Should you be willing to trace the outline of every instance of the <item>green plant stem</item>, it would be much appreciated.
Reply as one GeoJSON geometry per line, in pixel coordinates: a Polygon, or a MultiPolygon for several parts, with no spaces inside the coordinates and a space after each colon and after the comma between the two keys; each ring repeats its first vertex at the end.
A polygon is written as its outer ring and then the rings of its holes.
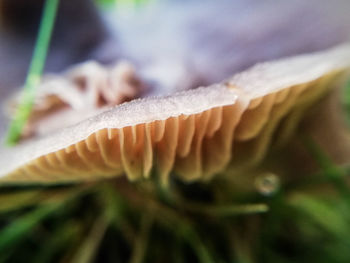
{"type": "Polygon", "coordinates": [[[81,245],[78,249],[76,255],[73,257],[72,262],[81,263],[86,263],[93,262],[96,256],[99,247],[107,230],[109,223],[110,223],[108,219],[105,214],[103,214],[97,218],[96,219],[91,229],[91,230],[84,239],[84,240],[81,245]]]}
{"type": "Polygon", "coordinates": [[[342,98],[341,102],[342,102],[344,110],[345,119],[347,123],[347,124],[350,128],[350,80],[348,80],[346,84],[344,90],[343,88],[342,98]]]}
{"type": "Polygon", "coordinates": [[[141,222],[141,227],[139,235],[136,240],[131,257],[130,261],[128,262],[133,263],[139,263],[144,262],[144,260],[147,248],[147,244],[149,239],[150,232],[153,222],[152,210],[150,212],[143,215],[141,222]]]}
{"type": "Polygon", "coordinates": [[[303,137],[304,145],[305,145],[313,157],[317,162],[322,169],[326,177],[336,188],[344,199],[350,200],[350,192],[348,187],[344,179],[346,175],[342,169],[333,163],[331,159],[327,155],[310,137],[303,137]]]}
{"type": "Polygon", "coordinates": [[[263,213],[268,212],[269,208],[266,204],[262,203],[256,204],[232,205],[224,205],[226,206],[221,205],[209,206],[192,203],[186,203],[188,204],[183,204],[181,205],[189,211],[189,212],[193,211],[191,212],[201,213],[213,216],[226,217],[247,214],[252,214],[263,213]]]}
{"type": "Polygon", "coordinates": [[[0,233],[0,253],[5,253],[7,249],[17,243],[37,225],[44,219],[50,215],[60,207],[60,205],[48,205],[39,208],[28,214],[14,221],[9,225],[2,229],[0,233]]]}
{"type": "Polygon", "coordinates": [[[28,119],[32,110],[37,86],[39,85],[42,73],[46,60],[48,48],[52,33],[57,11],[59,0],[46,0],[43,11],[39,32],[27,77],[25,83],[21,102],[17,110],[14,118],[10,125],[8,132],[6,141],[7,145],[13,145],[17,142],[28,119]]]}

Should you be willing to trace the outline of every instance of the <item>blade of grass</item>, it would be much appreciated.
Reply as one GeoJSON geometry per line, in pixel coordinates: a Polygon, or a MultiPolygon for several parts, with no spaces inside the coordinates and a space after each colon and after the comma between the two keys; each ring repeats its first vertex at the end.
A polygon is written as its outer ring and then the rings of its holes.
{"type": "Polygon", "coordinates": [[[1,193],[0,196],[0,214],[2,214],[13,210],[20,209],[22,208],[36,203],[37,201],[41,196],[40,190],[31,190],[27,191],[19,191],[21,192],[16,191],[8,193],[1,193]]]}
{"type": "Polygon", "coordinates": [[[73,221],[65,223],[55,230],[55,231],[51,236],[45,243],[45,249],[40,250],[38,254],[32,259],[32,262],[39,263],[52,262],[54,257],[60,250],[64,249],[67,245],[69,246],[79,233],[80,227],[77,222],[73,221]]]}
{"type": "Polygon", "coordinates": [[[336,206],[332,205],[332,203],[319,199],[300,193],[296,193],[289,198],[289,203],[304,214],[309,219],[316,223],[320,228],[325,230],[329,233],[337,237],[341,240],[349,244],[348,237],[349,229],[347,220],[342,213],[338,210],[336,206]]]}
{"type": "Polygon", "coordinates": [[[234,205],[217,205],[213,206],[199,205],[192,203],[187,203],[189,204],[184,204],[184,207],[190,211],[194,212],[207,214],[209,215],[223,217],[227,217],[246,214],[254,214],[263,213],[268,212],[269,208],[266,204],[260,203],[262,204],[256,204],[234,205]]]}
{"type": "Polygon", "coordinates": [[[13,120],[10,124],[6,140],[7,145],[11,146],[17,142],[28,119],[32,110],[37,86],[39,85],[47,54],[48,48],[52,33],[57,11],[59,0],[46,0],[43,11],[39,32],[27,77],[25,83],[20,105],[19,106],[16,112],[13,120]]]}
{"type": "Polygon", "coordinates": [[[201,239],[193,227],[189,224],[182,224],[180,229],[183,236],[183,237],[186,241],[191,247],[197,258],[200,263],[211,263],[215,262],[212,255],[211,254],[207,248],[203,243],[201,239]]]}
{"type": "Polygon", "coordinates": [[[107,230],[109,223],[107,219],[105,214],[102,214],[101,216],[97,218],[90,231],[78,249],[77,252],[73,258],[71,262],[84,263],[93,262],[97,253],[102,240],[107,230]]]}
{"type": "Polygon", "coordinates": [[[0,192],[0,216],[11,211],[22,209],[26,207],[42,205],[58,204],[63,202],[68,199],[74,198],[74,197],[85,193],[88,189],[84,186],[78,186],[74,187],[70,187],[59,189],[46,189],[38,188],[40,189],[18,190],[14,190],[6,192],[0,192]]]}
{"type": "Polygon", "coordinates": [[[6,253],[7,249],[24,238],[31,230],[45,218],[54,212],[60,205],[48,205],[36,209],[32,212],[23,216],[4,228],[0,232],[0,253],[6,253]]]}
{"type": "Polygon", "coordinates": [[[344,198],[350,200],[350,191],[344,179],[346,175],[342,169],[335,164],[333,162],[325,152],[309,137],[304,137],[302,139],[307,149],[323,171],[328,180],[332,182],[335,187],[344,198]]]}
{"type": "Polygon", "coordinates": [[[135,241],[137,235],[131,223],[127,219],[125,215],[125,206],[126,206],[121,197],[118,193],[111,185],[107,184],[103,184],[99,189],[97,193],[100,199],[100,203],[104,206],[104,211],[106,219],[110,222],[110,227],[116,230],[121,232],[121,235],[130,246],[134,243],[134,239],[135,241]]]}
{"type": "Polygon", "coordinates": [[[349,80],[346,85],[344,89],[343,89],[342,103],[345,115],[345,118],[348,126],[350,127],[350,80],[349,80]]]}
{"type": "Polygon", "coordinates": [[[140,232],[135,242],[133,249],[132,255],[129,262],[132,263],[139,263],[144,262],[144,260],[147,248],[148,240],[149,240],[150,230],[152,226],[153,222],[153,218],[151,214],[152,213],[144,214],[141,221],[141,225],[140,232]]]}
{"type": "Polygon", "coordinates": [[[125,7],[133,10],[139,7],[144,6],[151,3],[155,2],[157,0],[95,0],[96,4],[101,7],[104,8],[108,8],[113,7],[113,6],[118,8],[120,7],[125,8],[125,7]]]}

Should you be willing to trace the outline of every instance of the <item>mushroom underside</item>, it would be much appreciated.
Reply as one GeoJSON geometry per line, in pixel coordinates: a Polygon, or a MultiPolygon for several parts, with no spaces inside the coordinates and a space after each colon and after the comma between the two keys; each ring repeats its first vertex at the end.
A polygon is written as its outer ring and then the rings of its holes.
{"type": "Polygon", "coordinates": [[[350,64],[350,46],[345,45],[331,50],[262,64],[235,76],[227,82],[209,87],[183,92],[170,96],[138,100],[123,104],[106,112],[44,138],[24,143],[11,149],[2,149],[0,153],[2,170],[1,175],[1,182],[12,183],[82,181],[125,175],[132,181],[150,177],[152,172],[156,171],[162,182],[167,184],[170,172],[184,181],[209,180],[231,163],[230,168],[239,169],[259,163],[272,145],[282,145],[288,139],[306,111],[332,88],[337,87],[347,74],[350,64]]]}

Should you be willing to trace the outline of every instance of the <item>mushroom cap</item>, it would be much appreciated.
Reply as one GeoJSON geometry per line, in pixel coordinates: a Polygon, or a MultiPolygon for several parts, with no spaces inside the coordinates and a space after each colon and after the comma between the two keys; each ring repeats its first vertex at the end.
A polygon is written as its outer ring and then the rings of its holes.
{"type": "Polygon", "coordinates": [[[163,183],[167,183],[171,171],[185,181],[208,180],[232,162],[234,167],[255,164],[262,160],[274,137],[274,143],[280,143],[286,140],[304,112],[331,88],[336,86],[349,73],[350,63],[350,44],[345,44],[325,51],[282,59],[257,65],[219,84],[181,92],[168,96],[139,99],[117,106],[77,124],[40,138],[24,142],[16,147],[0,149],[0,180],[4,183],[36,183],[93,180],[126,174],[130,181],[149,177],[154,166],[163,183]]]}

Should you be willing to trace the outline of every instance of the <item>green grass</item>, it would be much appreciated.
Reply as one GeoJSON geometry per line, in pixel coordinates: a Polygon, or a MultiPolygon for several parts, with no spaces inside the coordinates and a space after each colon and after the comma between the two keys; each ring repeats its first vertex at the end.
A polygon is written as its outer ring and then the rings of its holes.
{"type": "Polygon", "coordinates": [[[127,7],[136,7],[144,5],[154,1],[156,0],[95,0],[96,3],[103,8],[113,6],[118,7],[122,6],[127,7]]]}
{"type": "Polygon", "coordinates": [[[60,0],[46,0],[43,11],[42,19],[40,24],[40,28],[30,66],[24,86],[20,103],[13,120],[10,124],[6,141],[8,146],[14,145],[19,139],[22,133],[22,131],[31,113],[36,93],[37,86],[39,85],[47,54],[58,6],[60,0]]]}

